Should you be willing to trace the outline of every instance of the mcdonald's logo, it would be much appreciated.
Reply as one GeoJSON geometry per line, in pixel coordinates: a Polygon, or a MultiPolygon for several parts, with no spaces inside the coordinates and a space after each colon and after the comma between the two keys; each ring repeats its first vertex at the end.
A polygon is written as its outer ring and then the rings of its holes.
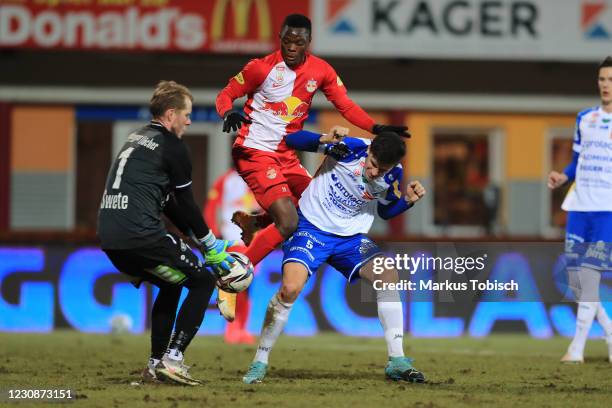
{"type": "Polygon", "coordinates": [[[239,39],[246,38],[249,31],[249,20],[251,8],[254,4],[258,23],[257,29],[259,41],[270,41],[272,37],[270,10],[267,0],[217,0],[213,10],[212,18],[211,37],[212,41],[218,41],[222,39],[224,34],[224,29],[226,25],[228,6],[232,9],[234,21],[233,29],[235,38],[239,39]]]}

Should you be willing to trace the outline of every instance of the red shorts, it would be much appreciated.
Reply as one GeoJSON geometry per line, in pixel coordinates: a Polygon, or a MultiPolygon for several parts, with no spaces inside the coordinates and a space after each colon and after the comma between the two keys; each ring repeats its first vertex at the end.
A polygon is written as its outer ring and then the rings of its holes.
{"type": "Polygon", "coordinates": [[[232,150],[232,156],[236,170],[244,180],[254,195],[260,206],[267,211],[272,203],[282,197],[290,197],[295,205],[310,182],[312,178],[308,171],[303,167],[294,151],[289,151],[282,153],[264,151],[246,147],[239,145],[235,145],[232,150]]]}

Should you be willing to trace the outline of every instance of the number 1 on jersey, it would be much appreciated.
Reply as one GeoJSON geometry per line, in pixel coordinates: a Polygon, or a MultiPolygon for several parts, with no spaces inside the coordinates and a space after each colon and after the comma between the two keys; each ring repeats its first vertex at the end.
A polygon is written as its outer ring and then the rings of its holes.
{"type": "Polygon", "coordinates": [[[119,154],[118,158],[120,159],[119,163],[117,168],[116,175],[114,182],[112,186],[113,189],[119,189],[121,182],[122,175],[126,164],[127,160],[133,151],[135,147],[130,147],[119,154]]]}

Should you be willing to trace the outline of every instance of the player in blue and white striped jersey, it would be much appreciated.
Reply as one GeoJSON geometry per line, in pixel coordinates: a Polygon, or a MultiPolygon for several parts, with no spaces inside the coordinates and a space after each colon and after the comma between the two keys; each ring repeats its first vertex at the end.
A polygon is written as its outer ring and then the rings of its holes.
{"type": "MultiPolygon", "coordinates": [[[[384,219],[389,219],[412,207],[426,192],[418,180],[408,183],[405,194],[401,195],[400,186],[403,171],[399,163],[406,153],[404,141],[397,133],[382,132],[372,140],[346,137],[339,143],[333,143],[338,135],[341,139],[349,130],[335,127],[328,135],[302,131],[287,136],[286,141],[289,146],[298,150],[323,152],[327,155],[299,202],[299,219],[298,228],[289,239],[284,242],[283,274],[281,288],[269,302],[258,348],[254,359],[243,379],[245,383],[261,383],[266,373],[270,351],[284,327],[293,304],[310,276],[325,262],[331,265],[351,281],[362,277],[370,281],[379,280],[390,283],[398,282],[397,270],[392,269],[374,276],[374,259],[382,256],[379,246],[365,235],[369,231],[376,213],[384,219]]],[[[389,290],[376,290],[379,319],[383,327],[389,358],[385,371],[388,378],[413,382],[424,382],[424,376],[411,365],[412,360],[403,355],[403,316],[401,300],[397,291],[389,290]]]]}
{"type": "Polygon", "coordinates": [[[562,174],[553,170],[548,177],[548,187],[554,189],[570,181],[574,182],[561,207],[568,212],[566,236],[566,251],[570,284],[578,304],[575,335],[566,353],[560,361],[568,363],[580,363],[584,361],[583,357],[586,340],[595,316],[604,329],[609,350],[609,360],[612,364],[612,324],[600,299],[600,287],[601,271],[612,271],[612,57],[607,57],[599,68],[598,83],[601,101],[601,105],[581,111],[577,116],[573,148],[573,158],[562,174]]]}

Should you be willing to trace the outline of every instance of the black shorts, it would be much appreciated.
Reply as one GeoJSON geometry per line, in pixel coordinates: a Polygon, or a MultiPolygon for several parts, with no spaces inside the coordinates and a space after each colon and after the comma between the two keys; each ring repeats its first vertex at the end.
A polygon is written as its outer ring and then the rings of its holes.
{"type": "Polygon", "coordinates": [[[143,281],[147,281],[159,287],[176,286],[183,286],[190,287],[214,284],[215,279],[212,274],[181,238],[174,234],[169,233],[152,244],[142,248],[126,249],[103,249],[113,264],[119,271],[132,277],[132,282],[137,288],[143,281]]]}

